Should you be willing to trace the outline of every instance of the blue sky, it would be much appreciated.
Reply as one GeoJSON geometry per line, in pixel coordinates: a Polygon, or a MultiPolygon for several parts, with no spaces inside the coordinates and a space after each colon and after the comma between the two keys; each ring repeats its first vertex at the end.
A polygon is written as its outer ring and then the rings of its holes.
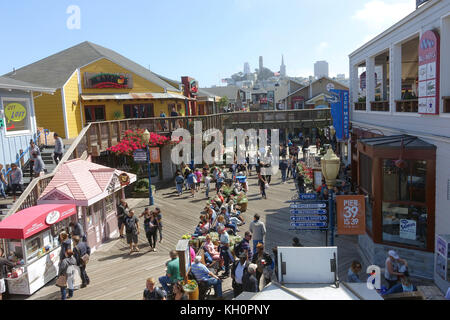
{"type": "Polygon", "coordinates": [[[258,59],[261,54],[264,58],[264,66],[278,72],[282,54],[284,54],[288,76],[307,76],[313,74],[313,63],[318,60],[327,60],[330,64],[330,76],[340,73],[348,74],[348,54],[414,10],[416,0],[270,0],[194,0],[190,1],[174,0],[130,0],[124,1],[112,0],[52,0],[40,1],[30,0],[26,1],[0,1],[2,50],[0,50],[0,75],[11,71],[87,40],[112,49],[159,74],[178,80],[183,76],[188,75],[199,80],[200,86],[220,85],[220,79],[242,70],[244,62],[249,62],[252,71],[258,67],[258,59]],[[67,28],[68,13],[67,8],[71,5],[77,5],[80,9],[81,28],[73,30],[67,28]]]}

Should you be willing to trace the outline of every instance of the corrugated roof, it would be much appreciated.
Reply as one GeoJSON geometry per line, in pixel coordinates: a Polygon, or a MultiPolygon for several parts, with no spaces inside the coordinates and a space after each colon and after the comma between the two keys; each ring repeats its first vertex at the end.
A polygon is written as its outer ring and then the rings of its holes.
{"type": "Polygon", "coordinates": [[[376,148],[401,148],[403,142],[405,150],[412,149],[436,149],[436,146],[418,138],[418,137],[406,135],[394,135],[392,136],[386,136],[371,138],[360,139],[359,141],[364,144],[372,146],[376,148]]]}
{"type": "Polygon", "coordinates": [[[229,100],[236,100],[239,88],[238,87],[230,86],[226,86],[222,87],[201,88],[199,89],[203,92],[222,97],[226,96],[229,100]]]}
{"type": "Polygon", "coordinates": [[[109,60],[159,86],[168,90],[179,91],[179,89],[172,86],[144,67],[123,56],[112,50],[87,41],[79,44],[55,54],[26,66],[5,75],[10,78],[22,81],[27,81],[38,84],[45,87],[56,88],[61,88],[67,81],[76,69],[87,65],[99,59],[104,58],[109,60]]]}

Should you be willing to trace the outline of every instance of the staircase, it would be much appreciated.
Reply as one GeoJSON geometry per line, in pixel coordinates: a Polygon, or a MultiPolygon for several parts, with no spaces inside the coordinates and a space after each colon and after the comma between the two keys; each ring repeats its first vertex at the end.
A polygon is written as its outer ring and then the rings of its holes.
{"type": "MultiPolygon", "coordinates": [[[[56,164],[53,159],[54,146],[45,146],[41,148],[41,156],[44,162],[45,166],[46,173],[52,173],[56,166],[56,164]]],[[[9,191],[7,199],[0,198],[0,222],[5,214],[6,215],[9,210],[13,205],[13,201],[12,192],[9,191]]],[[[30,173],[30,162],[28,161],[22,169],[23,175],[23,189],[24,191],[31,182],[30,173]]],[[[17,199],[20,195],[20,192],[16,195],[17,199]]],[[[66,144],[66,150],[70,147],[66,144]]]]}

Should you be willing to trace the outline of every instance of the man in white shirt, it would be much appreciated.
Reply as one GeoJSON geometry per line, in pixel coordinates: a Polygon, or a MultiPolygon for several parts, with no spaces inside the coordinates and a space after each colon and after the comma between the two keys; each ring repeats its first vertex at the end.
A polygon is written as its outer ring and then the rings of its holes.
{"type": "Polygon", "coordinates": [[[244,274],[248,272],[247,268],[248,268],[249,263],[247,259],[247,253],[242,251],[239,255],[239,260],[234,262],[231,273],[231,276],[233,280],[232,283],[234,298],[235,298],[240,295],[243,291],[243,282],[244,274]]]}

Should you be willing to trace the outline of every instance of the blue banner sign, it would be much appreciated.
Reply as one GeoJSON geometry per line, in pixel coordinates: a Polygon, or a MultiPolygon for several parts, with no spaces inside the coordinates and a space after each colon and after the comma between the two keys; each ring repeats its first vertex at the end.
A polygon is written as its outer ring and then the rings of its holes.
{"type": "Polygon", "coordinates": [[[327,214],[327,210],[325,209],[305,209],[299,210],[291,209],[290,212],[292,214],[306,214],[304,215],[312,214],[316,214],[323,215],[327,214]]]}
{"type": "Polygon", "coordinates": [[[293,227],[314,227],[323,228],[327,227],[328,224],[325,222],[306,222],[304,223],[294,222],[290,224],[292,228],[293,227]]]}
{"type": "Polygon", "coordinates": [[[327,221],[327,216],[323,216],[323,215],[321,216],[292,216],[289,218],[293,221],[327,221]]]}
{"type": "Polygon", "coordinates": [[[317,200],[317,194],[300,194],[300,199],[303,200],[317,200]]]}
{"type": "Polygon", "coordinates": [[[333,121],[333,126],[336,131],[336,137],[338,141],[344,141],[348,140],[349,136],[349,90],[343,90],[331,89],[330,91],[331,93],[339,96],[339,99],[336,99],[336,101],[331,103],[331,113],[333,121]]]}
{"type": "Polygon", "coordinates": [[[293,209],[315,209],[326,208],[327,205],[326,202],[321,202],[319,203],[294,203],[290,205],[290,208],[293,209]]]}

